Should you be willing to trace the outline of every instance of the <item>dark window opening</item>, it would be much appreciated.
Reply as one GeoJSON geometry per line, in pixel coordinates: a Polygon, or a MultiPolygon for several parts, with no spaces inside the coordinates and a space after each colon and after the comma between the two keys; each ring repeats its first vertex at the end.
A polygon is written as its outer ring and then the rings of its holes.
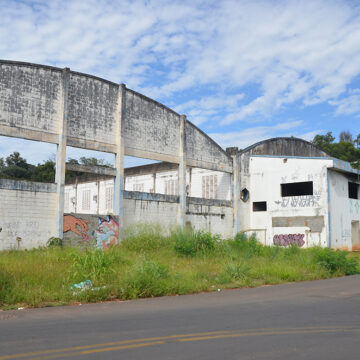
{"type": "Polygon", "coordinates": [[[359,188],[359,184],[351,182],[348,183],[348,188],[349,198],[353,199],[357,199],[359,198],[358,193],[359,188]]]}
{"type": "Polygon", "coordinates": [[[267,205],[266,201],[261,201],[263,202],[253,202],[253,210],[254,212],[259,211],[267,211],[267,205]]]}
{"type": "Polygon", "coordinates": [[[245,203],[249,198],[249,191],[245,188],[241,190],[240,196],[241,200],[243,200],[245,203]]]}
{"type": "Polygon", "coordinates": [[[311,181],[307,182],[299,182],[293,183],[281,184],[281,196],[283,197],[294,196],[313,195],[313,183],[314,182],[311,181]]]}

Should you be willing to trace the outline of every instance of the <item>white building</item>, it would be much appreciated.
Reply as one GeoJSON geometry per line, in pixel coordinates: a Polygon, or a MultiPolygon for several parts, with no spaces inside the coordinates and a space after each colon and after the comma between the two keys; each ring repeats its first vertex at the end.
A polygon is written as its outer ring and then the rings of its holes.
{"type": "MultiPolygon", "coordinates": [[[[195,168],[188,168],[186,173],[187,197],[226,200],[232,200],[232,191],[239,191],[238,200],[233,202],[234,219],[233,226],[236,230],[247,234],[256,233],[261,242],[267,245],[277,244],[284,245],[295,243],[302,247],[315,246],[360,250],[360,198],[359,194],[360,172],[351,168],[350,164],[330,157],[325,153],[304,140],[292,138],[275,138],[258,143],[240,152],[233,148],[232,153],[234,160],[238,164],[239,188],[232,186],[231,174],[195,168]]],[[[65,212],[92,214],[103,214],[112,213],[113,205],[113,180],[105,179],[67,185],[65,189],[65,212]]],[[[125,190],[130,191],[171,195],[178,195],[178,168],[176,164],[164,163],[158,163],[125,169],[125,190]]]]}

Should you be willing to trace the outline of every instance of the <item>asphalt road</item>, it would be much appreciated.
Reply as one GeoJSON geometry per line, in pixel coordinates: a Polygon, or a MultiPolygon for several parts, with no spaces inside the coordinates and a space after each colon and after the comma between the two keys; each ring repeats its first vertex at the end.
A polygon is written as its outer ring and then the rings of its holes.
{"type": "Polygon", "coordinates": [[[247,289],[223,291],[196,295],[168,297],[131,301],[0,312],[0,360],[11,359],[215,359],[328,359],[360,359],[360,275],[343,278],[247,289]]]}

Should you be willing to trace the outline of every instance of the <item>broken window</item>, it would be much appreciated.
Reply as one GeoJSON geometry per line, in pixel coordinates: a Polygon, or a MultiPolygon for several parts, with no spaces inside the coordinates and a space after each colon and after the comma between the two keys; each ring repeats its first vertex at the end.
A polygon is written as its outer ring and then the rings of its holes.
{"type": "Polygon", "coordinates": [[[293,183],[281,184],[281,196],[283,197],[294,196],[313,195],[313,184],[312,180],[307,182],[299,182],[293,183]]]}
{"type": "Polygon", "coordinates": [[[348,185],[348,190],[349,198],[353,199],[357,199],[359,198],[358,194],[359,190],[359,184],[351,182],[349,182],[348,185]]]}
{"type": "Polygon", "coordinates": [[[261,211],[267,211],[267,205],[266,201],[263,201],[259,202],[253,202],[253,210],[254,212],[261,211]]]}

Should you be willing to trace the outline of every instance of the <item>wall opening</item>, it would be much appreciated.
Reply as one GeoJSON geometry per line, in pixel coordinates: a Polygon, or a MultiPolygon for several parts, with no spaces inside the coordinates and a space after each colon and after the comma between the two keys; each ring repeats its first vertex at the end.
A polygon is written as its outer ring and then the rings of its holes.
{"type": "Polygon", "coordinates": [[[359,199],[359,184],[351,182],[348,182],[348,194],[349,198],[354,199],[359,199]]]}
{"type": "Polygon", "coordinates": [[[253,210],[254,212],[263,211],[267,211],[267,203],[266,201],[263,201],[259,202],[253,202],[253,210]]]}
{"type": "Polygon", "coordinates": [[[27,140],[2,136],[0,136],[0,178],[6,179],[53,183],[55,182],[55,171],[56,145],[42,142],[27,140]]]}
{"type": "Polygon", "coordinates": [[[281,184],[281,197],[296,196],[313,195],[313,184],[312,180],[307,182],[301,182],[291,183],[281,184]]]}

